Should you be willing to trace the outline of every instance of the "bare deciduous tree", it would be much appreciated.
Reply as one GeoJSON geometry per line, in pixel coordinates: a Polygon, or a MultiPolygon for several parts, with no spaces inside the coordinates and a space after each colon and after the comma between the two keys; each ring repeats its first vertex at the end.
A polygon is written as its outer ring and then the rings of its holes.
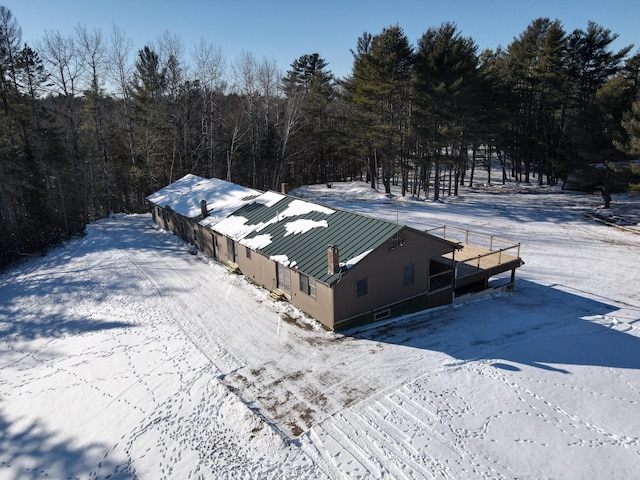
{"type": "MultiPolygon", "coordinates": [[[[106,140],[104,116],[104,98],[103,91],[108,51],[100,30],[95,30],[91,33],[83,26],[78,26],[76,30],[76,40],[82,61],[86,68],[86,72],[88,87],[86,96],[90,102],[98,150],[102,163],[102,184],[104,200],[104,207],[107,213],[112,213],[111,165],[106,140]]],[[[89,160],[91,186],[93,186],[93,168],[89,160]]],[[[90,197],[97,197],[95,193],[90,197]]]]}
{"type": "Polygon", "coordinates": [[[201,145],[205,152],[207,170],[210,177],[215,176],[216,142],[217,142],[216,125],[220,116],[217,98],[223,94],[226,87],[224,80],[225,64],[222,51],[218,48],[202,39],[195,48],[192,56],[195,69],[195,77],[198,81],[202,99],[201,122],[201,145]]]}

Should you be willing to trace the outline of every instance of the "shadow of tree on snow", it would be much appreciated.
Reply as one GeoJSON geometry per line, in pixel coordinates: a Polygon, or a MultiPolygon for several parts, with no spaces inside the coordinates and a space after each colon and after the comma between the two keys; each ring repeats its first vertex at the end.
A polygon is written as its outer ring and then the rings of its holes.
{"type": "Polygon", "coordinates": [[[45,478],[67,479],[78,478],[108,478],[112,480],[130,479],[134,476],[128,467],[128,461],[122,458],[118,459],[108,458],[109,446],[96,442],[83,445],[81,438],[62,438],[39,420],[19,421],[12,423],[0,411],[0,476],[4,478],[26,480],[33,480],[45,478]]]}

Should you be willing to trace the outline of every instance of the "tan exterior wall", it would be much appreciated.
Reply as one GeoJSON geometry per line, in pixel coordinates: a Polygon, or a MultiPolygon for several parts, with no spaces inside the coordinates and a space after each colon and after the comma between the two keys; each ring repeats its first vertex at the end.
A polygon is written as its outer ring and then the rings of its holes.
{"type": "Polygon", "coordinates": [[[198,242],[199,240],[198,248],[207,255],[217,260],[218,256],[218,250],[217,245],[219,244],[220,240],[217,235],[206,227],[199,226],[199,231],[198,242]]]}
{"type": "Polygon", "coordinates": [[[160,214],[158,215],[156,210],[154,207],[153,216],[154,220],[158,225],[185,240],[193,243],[195,239],[195,235],[193,233],[194,224],[188,219],[170,209],[160,209],[160,214]]]}
{"type": "Polygon", "coordinates": [[[334,329],[334,289],[325,284],[316,281],[316,293],[315,297],[301,291],[300,288],[300,277],[298,272],[292,271],[291,279],[292,289],[291,303],[330,329],[334,329]]]}
{"type": "MultiPolygon", "coordinates": [[[[300,273],[294,269],[290,269],[291,287],[290,291],[281,290],[285,295],[289,302],[322,323],[329,328],[333,329],[333,290],[328,286],[316,281],[316,292],[315,296],[302,292],[300,288],[300,273]]],[[[277,263],[256,251],[251,250],[250,258],[246,256],[247,247],[240,245],[238,255],[238,266],[243,275],[256,284],[272,291],[277,290],[277,263]]]]}
{"type": "Polygon", "coordinates": [[[214,248],[213,232],[193,221],[171,210],[166,210],[160,207],[152,205],[151,210],[153,220],[157,225],[161,227],[195,246],[199,250],[212,257],[217,258],[216,252],[214,248]]]}
{"type": "Polygon", "coordinates": [[[241,273],[255,284],[271,290],[276,290],[276,263],[265,256],[255,251],[251,250],[250,258],[247,257],[247,248],[242,245],[238,245],[238,265],[241,273]]]}
{"type": "MultiPolygon", "coordinates": [[[[233,257],[233,252],[229,248],[229,242],[227,237],[220,235],[216,234],[218,248],[217,252],[218,256],[217,259],[221,262],[228,265],[237,265],[233,257]]],[[[234,248],[237,250],[239,246],[237,242],[233,242],[234,248]]]]}
{"type": "Polygon", "coordinates": [[[438,256],[451,250],[451,247],[434,238],[429,237],[408,229],[403,229],[403,242],[390,241],[368,255],[349,270],[335,286],[335,323],[349,318],[384,308],[392,304],[427,293],[430,262],[430,258],[438,256]],[[405,267],[410,267],[412,264],[414,269],[414,283],[409,285],[404,284],[405,267]],[[357,282],[367,279],[367,294],[357,297],[357,282]]]}

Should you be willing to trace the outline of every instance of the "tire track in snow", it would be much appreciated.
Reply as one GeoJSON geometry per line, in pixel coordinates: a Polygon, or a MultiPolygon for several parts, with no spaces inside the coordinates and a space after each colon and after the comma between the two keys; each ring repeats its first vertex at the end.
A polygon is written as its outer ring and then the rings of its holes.
{"type": "MultiPolygon", "coordinates": [[[[145,278],[153,287],[157,293],[157,297],[167,311],[172,312],[166,317],[172,320],[198,349],[216,368],[218,374],[232,371],[242,367],[244,363],[217,340],[210,330],[206,327],[200,314],[194,311],[194,305],[189,305],[179,297],[168,292],[168,285],[161,283],[161,278],[164,282],[169,277],[161,277],[151,272],[150,264],[154,266],[154,262],[147,258],[133,258],[133,254],[124,252],[129,261],[145,278]],[[191,312],[190,316],[187,312],[191,312]]],[[[192,281],[179,273],[180,268],[170,268],[175,276],[171,281],[174,285],[182,283],[175,278],[179,277],[184,284],[192,281]]],[[[163,262],[174,261],[169,257],[164,257],[163,262]]]]}

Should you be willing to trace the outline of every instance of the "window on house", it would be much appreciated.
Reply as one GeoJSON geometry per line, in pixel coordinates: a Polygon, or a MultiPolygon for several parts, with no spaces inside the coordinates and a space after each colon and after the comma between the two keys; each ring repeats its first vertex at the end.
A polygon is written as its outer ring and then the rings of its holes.
{"type": "Polygon", "coordinates": [[[368,292],[368,281],[365,277],[365,279],[358,280],[356,283],[356,296],[358,297],[366,295],[368,292]]]}
{"type": "Polygon", "coordinates": [[[403,278],[403,285],[405,286],[409,286],[414,284],[415,282],[415,265],[412,264],[412,265],[404,267],[403,278]]]}
{"type": "Polygon", "coordinates": [[[316,297],[316,282],[314,278],[303,274],[299,274],[300,284],[300,291],[304,293],[313,297],[316,297]]]}
{"type": "Polygon", "coordinates": [[[278,288],[284,291],[291,292],[291,286],[290,269],[282,264],[277,262],[277,284],[278,288]]]}
{"type": "Polygon", "coordinates": [[[245,247],[246,257],[246,258],[251,259],[251,251],[249,247],[245,247]]]}

